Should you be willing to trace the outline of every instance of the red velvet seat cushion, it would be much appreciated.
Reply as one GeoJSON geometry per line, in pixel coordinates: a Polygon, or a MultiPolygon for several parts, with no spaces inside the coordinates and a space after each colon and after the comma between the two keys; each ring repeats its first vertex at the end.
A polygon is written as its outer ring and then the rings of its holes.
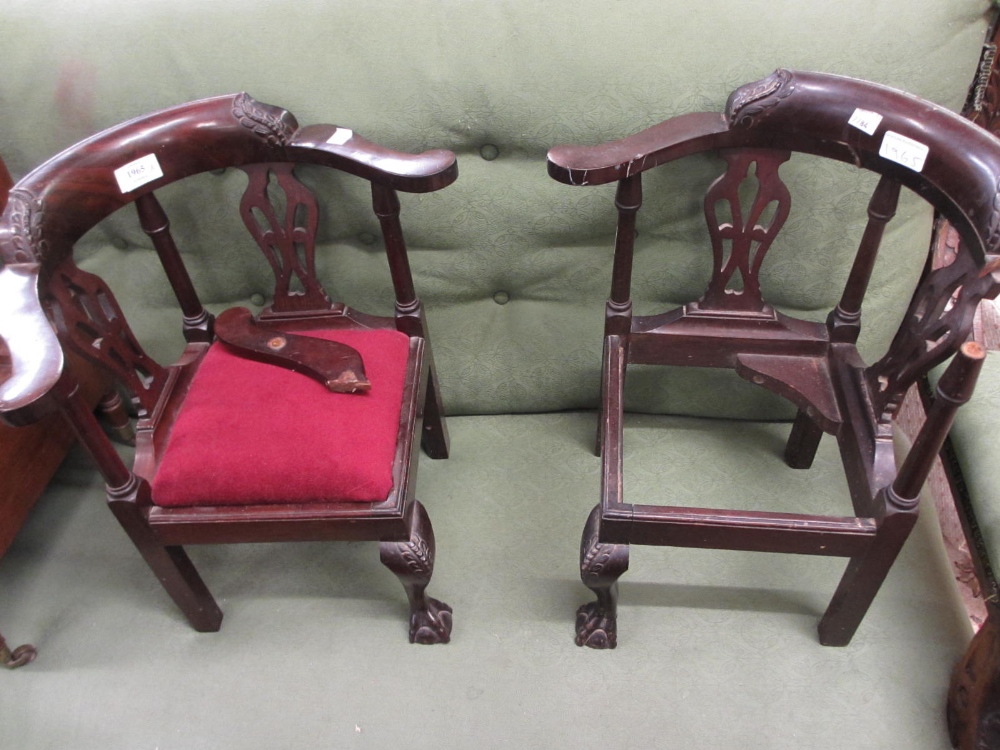
{"type": "Polygon", "coordinates": [[[329,501],[379,502],[386,499],[392,487],[392,467],[395,454],[409,347],[409,337],[395,330],[337,330],[305,333],[350,345],[360,352],[372,390],[363,394],[332,393],[317,381],[286,369],[237,356],[218,343],[211,346],[194,377],[152,483],[152,500],[159,507],[329,501]]]}

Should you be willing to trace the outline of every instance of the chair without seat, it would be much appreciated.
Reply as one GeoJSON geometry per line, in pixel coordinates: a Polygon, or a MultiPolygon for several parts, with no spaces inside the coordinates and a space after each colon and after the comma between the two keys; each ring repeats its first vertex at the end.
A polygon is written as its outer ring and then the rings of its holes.
{"type": "Polygon", "coordinates": [[[109,506],[162,584],[197,631],[217,631],[223,615],[183,549],[185,544],[334,540],[380,541],[380,559],[401,581],[410,600],[410,642],[448,642],[452,610],[424,593],[433,572],[434,536],[426,511],[413,495],[420,443],[432,458],[448,456],[448,439],[422,305],[415,294],[399,219],[398,191],[431,192],[451,184],[458,176],[455,156],[443,150],[414,155],[385,150],[344,128],[327,125],[300,127],[291,113],[241,93],[180,105],[113,127],[61,153],[15,184],[0,226],[1,335],[11,350],[14,376],[0,386],[0,413],[13,425],[28,423],[53,410],[62,412],[96,461],[106,481],[109,506]],[[231,309],[216,319],[201,302],[154,190],[196,174],[231,167],[242,169],[249,180],[237,211],[275,274],[274,299],[257,315],[231,309]],[[330,299],[315,272],[320,202],[293,172],[300,163],[330,168],[367,180],[383,234],[395,296],[394,316],[372,316],[330,299]],[[76,266],[73,246],[92,226],[131,203],[158,254],[183,315],[184,352],[174,364],[158,363],[142,348],[105,280],[76,266]],[[131,397],[138,415],[134,468],[125,466],[83,403],[63,352],[74,352],[108,372],[131,397]]]}
{"type": "Polygon", "coordinates": [[[766,79],[743,86],[730,95],[725,112],[681,115],[623,140],[593,147],[559,146],[549,152],[548,173],[558,181],[575,186],[617,183],[618,222],[610,298],[606,306],[598,450],[603,458],[601,500],[586,523],[581,548],[581,578],[598,598],[578,611],[577,644],[612,649],[617,643],[617,579],[627,570],[630,543],[849,557],[846,571],[818,628],[822,644],[845,645],[850,641],[915,522],[919,493],[957,407],[969,398],[984,352],[976,343],[966,343],[977,302],[997,295],[996,257],[1000,240],[1000,142],[960,117],[908,94],[866,82],[823,74],[779,70],[766,79]],[[836,437],[854,508],[852,517],[636,504],[623,497],[623,398],[627,368],[633,364],[726,368],[792,402],[797,409],[784,459],[792,468],[809,468],[824,433],[836,437]],[[881,175],[869,204],[868,222],[838,305],[823,323],[798,319],[774,309],[761,295],[762,263],[793,206],[779,167],[796,152],[845,162],[881,175]],[[642,204],[642,173],[685,156],[716,152],[726,162],[725,172],[709,187],[703,203],[715,265],[704,296],[675,309],[655,315],[633,315],[631,285],[636,215],[642,204]],[[901,186],[923,197],[956,226],[963,239],[960,255],[950,266],[925,274],[886,353],[867,365],[857,350],[864,301],[885,227],[895,212],[901,186]],[[941,395],[898,473],[893,452],[893,418],[909,387],[928,370],[956,355],[938,389],[941,395]],[[752,167],[758,184],[749,198],[743,185],[752,167]]]}

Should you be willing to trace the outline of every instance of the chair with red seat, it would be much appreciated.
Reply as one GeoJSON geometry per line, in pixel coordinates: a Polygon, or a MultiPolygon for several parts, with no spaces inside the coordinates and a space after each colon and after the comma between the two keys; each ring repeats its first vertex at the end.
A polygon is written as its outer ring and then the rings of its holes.
{"type": "Polygon", "coordinates": [[[191,544],[334,540],[378,540],[382,562],[400,578],[410,601],[410,641],[427,644],[449,641],[452,609],[424,593],[433,572],[434,536],[426,511],[413,494],[420,443],[432,458],[448,457],[448,439],[422,305],[414,290],[400,224],[397,191],[427,193],[449,185],[458,177],[454,154],[441,150],[412,155],[382,149],[347,129],[324,125],[300,127],[291,113],[239,93],[184,104],[113,127],[61,153],[16,183],[0,225],[1,334],[11,351],[14,377],[0,385],[0,413],[11,424],[26,424],[53,410],[64,413],[105,477],[110,508],[172,598],[198,631],[218,630],[222,614],[182,547],[191,544]],[[203,305],[154,191],[197,174],[233,167],[248,175],[238,212],[275,275],[273,299],[258,315],[237,307],[214,316],[203,305]],[[316,272],[320,202],[295,173],[296,165],[326,167],[367,180],[383,235],[396,300],[393,317],[372,316],[330,299],[316,272]],[[183,314],[184,351],[174,364],[160,364],[142,348],[106,281],[76,265],[73,245],[96,224],[130,203],[135,205],[143,231],[150,237],[183,314]],[[131,397],[138,414],[135,462],[129,470],[81,400],[72,373],[64,367],[66,352],[77,353],[106,371],[131,397]]]}

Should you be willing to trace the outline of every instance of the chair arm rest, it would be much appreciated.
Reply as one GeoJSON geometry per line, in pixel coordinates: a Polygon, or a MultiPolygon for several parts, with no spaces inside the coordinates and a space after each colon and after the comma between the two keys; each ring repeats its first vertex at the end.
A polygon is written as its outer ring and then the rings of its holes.
{"type": "Polygon", "coordinates": [[[53,410],[52,391],[59,382],[64,368],[64,356],[60,343],[43,310],[38,297],[38,266],[34,264],[7,265],[0,272],[0,336],[8,346],[11,362],[11,376],[0,384],[0,414],[4,421],[17,425],[32,423],[53,410]]]}
{"type": "Polygon", "coordinates": [[[697,112],[675,117],[620,140],[590,147],[565,145],[553,147],[548,153],[548,173],[555,180],[572,185],[597,185],[612,182],[643,172],[665,162],[704,149],[706,140],[710,140],[727,131],[728,125],[721,113],[697,112]]]}
{"type": "Polygon", "coordinates": [[[453,183],[458,177],[457,161],[454,152],[442,149],[415,154],[399,152],[376,145],[350,130],[331,125],[314,125],[301,128],[295,134],[288,146],[289,155],[294,159],[296,151],[310,150],[312,161],[317,161],[315,152],[320,151],[329,157],[318,161],[327,165],[389,187],[407,192],[419,193],[435,191],[453,183]]]}

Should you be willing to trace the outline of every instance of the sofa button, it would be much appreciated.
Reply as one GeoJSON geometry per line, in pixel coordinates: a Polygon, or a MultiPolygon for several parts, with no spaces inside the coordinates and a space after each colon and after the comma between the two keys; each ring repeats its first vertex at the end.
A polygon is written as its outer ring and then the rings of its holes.
{"type": "Polygon", "coordinates": [[[376,238],[374,234],[367,232],[363,232],[358,235],[358,239],[362,244],[370,246],[375,244],[376,238]]]}
{"type": "Polygon", "coordinates": [[[128,241],[122,237],[116,237],[112,239],[112,244],[116,249],[121,250],[126,250],[129,245],[128,241]]]}
{"type": "Polygon", "coordinates": [[[484,144],[480,149],[479,153],[482,158],[487,161],[491,161],[497,159],[499,155],[499,150],[497,146],[492,144],[484,144]]]}
{"type": "Polygon", "coordinates": [[[493,295],[493,299],[495,303],[499,305],[503,305],[507,304],[510,300],[510,294],[505,291],[498,291],[493,295]]]}
{"type": "Polygon", "coordinates": [[[265,298],[263,294],[256,293],[250,296],[250,302],[256,306],[263,306],[265,302],[265,298]]]}

